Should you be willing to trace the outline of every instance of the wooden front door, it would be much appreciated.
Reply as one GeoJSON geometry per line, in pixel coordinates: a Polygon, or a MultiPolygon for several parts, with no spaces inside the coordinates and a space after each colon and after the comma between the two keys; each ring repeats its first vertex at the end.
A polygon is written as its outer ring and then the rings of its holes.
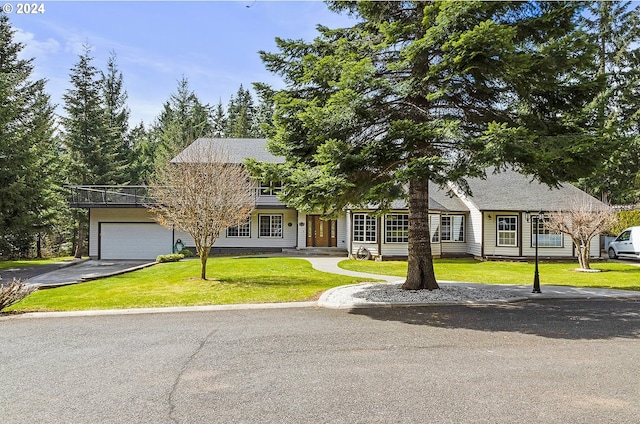
{"type": "Polygon", "coordinates": [[[337,237],[336,232],[337,224],[335,220],[322,220],[319,215],[307,215],[307,247],[333,247],[337,246],[337,237]]]}

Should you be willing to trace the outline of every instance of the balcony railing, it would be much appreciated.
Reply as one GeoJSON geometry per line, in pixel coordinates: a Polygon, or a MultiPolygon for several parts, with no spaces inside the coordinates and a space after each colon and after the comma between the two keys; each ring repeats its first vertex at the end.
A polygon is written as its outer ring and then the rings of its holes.
{"type": "MultiPolygon", "coordinates": [[[[158,202],[149,196],[149,186],[134,186],[92,185],[80,185],[78,186],[65,186],[70,191],[68,202],[70,207],[75,208],[88,208],[111,207],[125,208],[142,207],[147,207],[158,202]]],[[[265,194],[263,189],[255,188],[256,202],[256,206],[285,206],[279,200],[276,195],[269,194],[265,194]]]]}
{"type": "Polygon", "coordinates": [[[86,185],[84,186],[66,186],[70,191],[69,206],[73,208],[104,207],[145,207],[148,205],[156,203],[155,199],[148,196],[148,186],[108,186],[86,185]]]}

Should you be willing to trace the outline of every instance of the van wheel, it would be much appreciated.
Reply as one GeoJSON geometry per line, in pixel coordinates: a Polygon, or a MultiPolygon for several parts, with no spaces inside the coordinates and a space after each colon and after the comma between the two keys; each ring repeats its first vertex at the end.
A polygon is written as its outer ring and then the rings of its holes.
{"type": "Polygon", "coordinates": [[[615,250],[613,248],[609,248],[608,253],[609,258],[612,259],[617,259],[617,255],[615,254],[615,250]]]}

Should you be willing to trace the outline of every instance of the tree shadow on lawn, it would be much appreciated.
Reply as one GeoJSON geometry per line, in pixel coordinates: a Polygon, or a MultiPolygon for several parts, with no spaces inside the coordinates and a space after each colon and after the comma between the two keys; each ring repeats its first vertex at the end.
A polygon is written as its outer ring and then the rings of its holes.
{"type": "Polygon", "coordinates": [[[450,329],[464,329],[493,332],[513,332],[555,339],[580,340],[599,340],[617,338],[640,339],[640,300],[618,299],[620,300],[595,300],[581,301],[561,300],[527,301],[502,305],[466,305],[411,307],[373,308],[351,309],[350,314],[366,316],[375,320],[403,322],[407,324],[420,325],[450,329]]]}

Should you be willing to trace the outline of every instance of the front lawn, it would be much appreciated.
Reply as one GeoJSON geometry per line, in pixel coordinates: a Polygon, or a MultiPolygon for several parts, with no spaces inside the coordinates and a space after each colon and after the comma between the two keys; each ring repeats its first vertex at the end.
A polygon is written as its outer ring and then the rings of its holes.
{"type": "MultiPolygon", "coordinates": [[[[576,272],[575,269],[579,266],[577,262],[541,262],[539,268],[541,285],[559,285],[581,287],[606,288],[632,290],[640,291],[640,267],[611,262],[597,262],[592,264],[592,268],[604,271],[597,273],[576,272]]],[[[437,279],[442,280],[491,284],[533,284],[534,263],[514,262],[480,261],[469,259],[435,259],[434,266],[437,279]]],[[[393,261],[383,262],[346,260],[339,263],[340,267],[344,269],[381,275],[388,275],[406,277],[407,269],[407,261],[393,261]]]]}
{"type": "Polygon", "coordinates": [[[80,284],[38,291],[6,311],[61,311],[202,305],[304,301],[314,299],[322,292],[333,287],[360,282],[361,279],[319,272],[313,269],[308,261],[301,259],[273,258],[210,258],[207,267],[208,280],[200,280],[200,260],[192,260],[158,264],[148,268],[122,275],[80,284]]]}

